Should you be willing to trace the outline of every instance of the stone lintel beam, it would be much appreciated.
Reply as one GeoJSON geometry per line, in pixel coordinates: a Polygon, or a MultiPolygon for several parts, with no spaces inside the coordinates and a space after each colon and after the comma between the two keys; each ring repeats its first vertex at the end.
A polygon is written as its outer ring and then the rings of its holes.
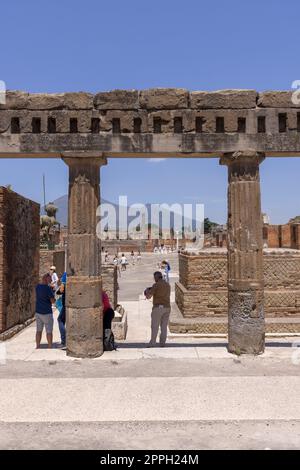
{"type": "Polygon", "coordinates": [[[263,250],[262,223],[259,170],[259,164],[264,160],[264,155],[252,150],[246,150],[226,154],[222,157],[220,163],[228,166],[228,312],[229,328],[228,333],[229,351],[238,354],[246,353],[253,354],[261,354],[264,350],[265,329],[264,312],[263,250]]]}
{"type": "Polygon", "coordinates": [[[96,234],[97,216],[97,209],[100,204],[100,166],[106,164],[106,160],[100,153],[90,152],[86,153],[72,154],[66,153],[62,155],[63,160],[69,167],[69,187],[67,269],[66,303],[67,315],[67,354],[76,357],[97,357],[103,353],[102,300],[101,295],[102,288],[101,275],[101,243],[96,234]]]}

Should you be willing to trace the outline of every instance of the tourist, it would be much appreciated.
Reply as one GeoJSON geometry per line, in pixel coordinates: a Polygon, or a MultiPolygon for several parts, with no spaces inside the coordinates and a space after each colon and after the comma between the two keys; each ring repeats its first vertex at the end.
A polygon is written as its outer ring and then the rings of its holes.
{"type": "Polygon", "coordinates": [[[131,261],[134,266],[135,262],[135,257],[134,252],[132,249],[131,253],[130,257],[131,255],[131,261]]]}
{"type": "Polygon", "coordinates": [[[169,262],[167,260],[163,260],[165,261],[162,261],[161,266],[163,277],[163,279],[167,282],[169,282],[169,273],[171,269],[170,266],[169,262]]]}
{"type": "Polygon", "coordinates": [[[50,268],[51,282],[51,286],[54,292],[55,293],[58,287],[58,280],[59,280],[58,276],[56,272],[56,268],[55,266],[51,266],[50,268]]]}
{"type": "Polygon", "coordinates": [[[40,346],[44,325],[45,326],[48,345],[49,348],[52,348],[53,338],[53,317],[52,306],[55,302],[55,298],[51,285],[52,280],[51,275],[48,273],[43,275],[42,280],[36,287],[36,306],[35,310],[36,324],[36,348],[38,349],[40,346]]]}
{"type": "Polygon", "coordinates": [[[103,316],[103,331],[107,330],[105,329],[110,329],[111,331],[111,327],[112,321],[114,317],[114,311],[112,307],[111,306],[108,295],[103,289],[102,294],[103,316]]]}
{"type": "Polygon", "coordinates": [[[61,278],[61,282],[65,284],[66,284],[67,278],[67,272],[65,271],[62,276],[61,278]]]}
{"type": "Polygon", "coordinates": [[[126,267],[128,263],[127,259],[124,253],[123,253],[121,257],[121,270],[124,271],[126,270],[126,267]]]}
{"type": "Polygon", "coordinates": [[[151,339],[147,347],[155,347],[159,328],[160,326],[160,347],[164,347],[166,342],[167,336],[167,331],[170,313],[171,310],[170,305],[170,285],[164,280],[161,272],[157,270],[154,274],[154,278],[155,282],[152,287],[145,289],[144,293],[147,299],[153,298],[153,306],[151,316],[151,339]]]}
{"type": "Polygon", "coordinates": [[[113,263],[116,267],[117,265],[117,272],[118,276],[122,277],[121,276],[120,261],[119,262],[118,254],[115,254],[115,256],[113,260],[113,263]]]}
{"type": "Polygon", "coordinates": [[[61,346],[65,348],[66,342],[66,330],[65,326],[66,322],[65,298],[66,286],[66,280],[67,276],[65,272],[61,279],[61,283],[57,291],[57,294],[61,296],[61,307],[59,310],[59,314],[57,319],[61,338],[61,346]]]}
{"type": "Polygon", "coordinates": [[[140,264],[141,262],[141,253],[139,249],[137,256],[137,263],[140,264]]]}
{"type": "Polygon", "coordinates": [[[103,318],[103,347],[104,351],[111,351],[116,350],[116,348],[113,331],[112,330],[112,321],[114,317],[114,311],[110,304],[108,294],[104,291],[102,291],[103,318]]]}

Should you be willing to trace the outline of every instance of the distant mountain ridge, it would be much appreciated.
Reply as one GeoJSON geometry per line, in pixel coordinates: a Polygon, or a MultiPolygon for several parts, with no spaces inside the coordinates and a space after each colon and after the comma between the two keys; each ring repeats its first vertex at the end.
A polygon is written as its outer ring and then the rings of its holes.
{"type": "MultiPolygon", "coordinates": [[[[68,216],[68,195],[64,195],[51,202],[53,202],[55,206],[57,206],[58,210],[56,216],[57,219],[61,226],[67,226],[68,216]]],[[[101,197],[101,204],[111,204],[115,208],[117,216],[117,227],[119,223],[119,215],[118,211],[119,207],[118,204],[112,203],[101,197]]],[[[164,211],[165,215],[170,214],[169,216],[171,220],[171,227],[174,227],[174,212],[167,210],[164,211]]],[[[194,228],[196,225],[196,221],[193,219],[188,220],[188,225],[194,228]]],[[[151,209],[151,203],[147,203],[145,206],[147,210],[150,219],[151,209]]],[[[129,223],[137,216],[128,216],[128,223],[129,223]]],[[[42,207],[42,213],[45,213],[43,209],[42,207]]]]}

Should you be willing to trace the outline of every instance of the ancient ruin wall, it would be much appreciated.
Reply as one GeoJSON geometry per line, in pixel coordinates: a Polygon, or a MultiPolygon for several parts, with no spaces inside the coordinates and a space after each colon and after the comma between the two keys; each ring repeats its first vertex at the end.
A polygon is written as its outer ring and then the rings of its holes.
{"type": "Polygon", "coordinates": [[[65,250],[40,250],[40,263],[39,272],[40,278],[46,273],[50,271],[50,267],[53,265],[56,267],[56,271],[59,278],[61,277],[65,270],[65,250]]]}
{"type": "Polygon", "coordinates": [[[39,278],[39,263],[40,209],[39,204],[25,198],[14,192],[0,186],[0,333],[16,325],[23,323],[34,315],[35,311],[35,287],[39,278]]]}
{"type": "Polygon", "coordinates": [[[232,151],[250,148],[263,152],[300,152],[299,134],[300,130],[300,105],[292,102],[292,92],[284,91],[271,91],[259,93],[254,90],[223,90],[211,92],[201,91],[189,91],[185,89],[158,89],[144,90],[117,90],[98,93],[94,95],[88,93],[38,94],[15,91],[7,91],[6,104],[0,105],[0,153],[45,153],[71,151],[71,150],[125,153],[155,153],[160,152],[191,153],[232,151]]]}
{"type": "MultiPolygon", "coordinates": [[[[208,249],[203,251],[198,255],[179,254],[179,281],[175,286],[175,292],[176,302],[184,317],[220,317],[227,316],[227,259],[226,250],[218,249],[208,249]]],[[[265,314],[267,317],[300,315],[300,252],[296,250],[275,249],[277,250],[265,249],[264,254],[264,281],[265,303],[265,314]]]]}

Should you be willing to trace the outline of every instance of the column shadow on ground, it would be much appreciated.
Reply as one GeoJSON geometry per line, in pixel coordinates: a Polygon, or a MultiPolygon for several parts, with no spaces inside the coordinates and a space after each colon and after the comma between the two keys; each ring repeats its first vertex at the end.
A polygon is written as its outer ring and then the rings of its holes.
{"type": "MultiPolygon", "coordinates": [[[[171,342],[173,343],[166,343],[165,348],[181,348],[196,347],[223,348],[228,346],[228,342],[220,343],[216,342],[212,343],[211,342],[207,343],[177,343],[171,342]]],[[[119,349],[142,348],[146,348],[149,342],[138,342],[126,343],[116,342],[119,349]]],[[[294,343],[286,342],[271,342],[266,344],[266,349],[271,347],[286,348],[292,348],[294,343]]],[[[160,347],[158,342],[156,348],[160,347]]]]}
{"type": "MultiPolygon", "coordinates": [[[[177,343],[171,342],[173,343],[166,343],[165,347],[163,348],[178,348],[178,347],[182,348],[193,347],[227,347],[227,343],[177,343]]],[[[148,342],[139,342],[125,343],[121,343],[117,342],[117,345],[119,349],[141,348],[145,348],[148,346],[148,342]]],[[[158,348],[160,347],[158,342],[158,344],[154,347],[158,348]]]]}

